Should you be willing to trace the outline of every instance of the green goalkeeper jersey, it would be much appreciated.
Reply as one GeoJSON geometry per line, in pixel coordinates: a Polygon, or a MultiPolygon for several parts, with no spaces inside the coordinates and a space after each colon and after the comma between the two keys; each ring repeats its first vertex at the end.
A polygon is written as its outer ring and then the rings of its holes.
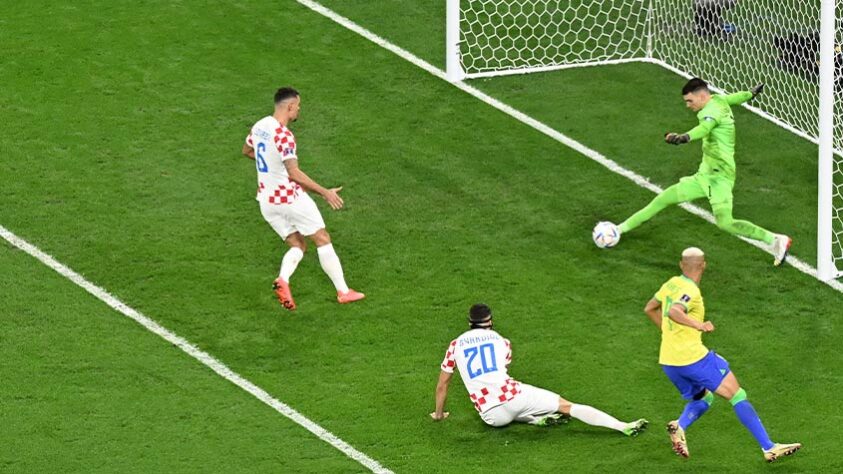
{"type": "Polygon", "coordinates": [[[705,174],[713,174],[727,178],[734,181],[735,177],[735,126],[731,106],[743,103],[752,98],[752,93],[747,91],[728,95],[713,95],[705,107],[698,112],[697,117],[700,123],[687,133],[692,141],[702,139],[703,158],[698,172],[705,174]]]}

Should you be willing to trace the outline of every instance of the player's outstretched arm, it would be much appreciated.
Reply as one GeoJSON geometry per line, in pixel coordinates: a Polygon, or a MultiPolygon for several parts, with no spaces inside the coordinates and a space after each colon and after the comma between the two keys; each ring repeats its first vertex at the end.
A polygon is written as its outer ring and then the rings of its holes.
{"type": "Polygon", "coordinates": [[[652,322],[658,327],[661,328],[662,318],[661,302],[653,297],[645,306],[644,311],[652,322]]]}
{"type": "Polygon", "coordinates": [[[449,416],[449,412],[444,411],[445,402],[446,402],[449,384],[453,374],[442,370],[440,374],[436,389],[435,398],[435,411],[430,414],[431,418],[436,421],[443,420],[449,416]]]}
{"type": "Polygon", "coordinates": [[[320,194],[329,204],[333,209],[337,210],[343,208],[344,202],[338,194],[342,187],[328,189],[320,185],[312,179],[299,168],[297,159],[288,159],[283,162],[288,173],[289,179],[299,184],[307,190],[320,194]]]}
{"type": "Polygon", "coordinates": [[[738,105],[746,102],[753,99],[763,91],[765,86],[762,82],[747,91],[743,91],[731,94],[724,96],[726,100],[729,105],[738,105]]]}
{"type": "Polygon", "coordinates": [[[683,306],[679,304],[674,304],[670,309],[668,314],[671,320],[679,324],[690,327],[699,331],[706,332],[710,332],[714,330],[714,324],[708,321],[700,323],[700,322],[693,319],[688,316],[683,306]]]}

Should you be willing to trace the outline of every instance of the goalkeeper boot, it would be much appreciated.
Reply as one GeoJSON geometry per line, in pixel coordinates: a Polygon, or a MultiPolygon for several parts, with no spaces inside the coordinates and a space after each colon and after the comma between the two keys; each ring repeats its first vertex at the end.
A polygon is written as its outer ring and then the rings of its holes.
{"type": "Polygon", "coordinates": [[[535,423],[536,426],[546,427],[564,424],[567,424],[570,419],[570,416],[560,413],[555,413],[538,419],[535,423]]]}
{"type": "Polygon", "coordinates": [[[337,292],[337,299],[339,303],[344,304],[353,302],[364,299],[365,295],[350,288],[347,292],[337,292]]]}
{"type": "Polygon", "coordinates": [[[775,443],[773,447],[768,450],[764,450],[764,458],[768,463],[776,461],[778,458],[791,455],[798,451],[802,446],[800,443],[784,444],[775,443]]]}
{"type": "Polygon", "coordinates": [[[273,289],[278,299],[282,306],[291,311],[297,309],[291,293],[288,283],[279,277],[273,283],[273,289]]]}
{"type": "Polygon", "coordinates": [[[649,423],[646,419],[640,419],[635,421],[628,424],[626,428],[622,431],[624,435],[634,437],[646,430],[649,423]]]}
{"type": "Polygon", "coordinates": [[[667,424],[667,430],[671,439],[673,450],[676,454],[685,458],[689,458],[689,453],[684,431],[679,425],[678,420],[674,420],[667,424]]]}
{"type": "Polygon", "coordinates": [[[773,246],[774,260],[774,265],[779,266],[784,263],[787,257],[789,249],[792,243],[792,239],[786,235],[780,234],[776,234],[774,240],[773,246]]]}

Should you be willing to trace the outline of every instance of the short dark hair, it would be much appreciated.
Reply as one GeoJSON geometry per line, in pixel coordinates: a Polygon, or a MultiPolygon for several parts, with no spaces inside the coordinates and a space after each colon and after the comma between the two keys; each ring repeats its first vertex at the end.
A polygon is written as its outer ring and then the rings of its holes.
{"type": "Polygon", "coordinates": [[[469,323],[471,328],[487,328],[491,327],[492,311],[486,304],[478,303],[470,307],[469,314],[469,323]]]}
{"type": "Polygon", "coordinates": [[[274,96],[274,103],[278,104],[282,102],[299,96],[299,92],[291,87],[282,87],[277,90],[274,96]]]}
{"type": "Polygon", "coordinates": [[[692,78],[683,86],[682,91],[683,96],[690,93],[696,92],[703,89],[708,90],[708,84],[703,80],[699,78],[692,78]]]}

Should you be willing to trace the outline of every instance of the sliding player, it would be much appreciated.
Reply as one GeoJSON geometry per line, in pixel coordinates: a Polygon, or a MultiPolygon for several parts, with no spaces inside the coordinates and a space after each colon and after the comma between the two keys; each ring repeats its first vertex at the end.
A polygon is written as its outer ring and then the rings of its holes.
{"type": "Polygon", "coordinates": [[[516,381],[509,377],[507,370],[512,357],[510,342],[492,329],[492,314],[490,308],[482,303],[471,306],[469,313],[470,329],[451,342],[441,365],[441,371],[435,394],[435,411],[429,415],[435,420],[442,420],[450,414],[444,410],[449,384],[456,366],[477,411],[484,422],[495,427],[502,427],[514,421],[543,426],[565,423],[570,416],[591,425],[609,428],[630,436],[634,436],[645,430],[648,422],[642,419],[632,422],[622,422],[596,408],[571,402],[552,392],[516,381]]]}

